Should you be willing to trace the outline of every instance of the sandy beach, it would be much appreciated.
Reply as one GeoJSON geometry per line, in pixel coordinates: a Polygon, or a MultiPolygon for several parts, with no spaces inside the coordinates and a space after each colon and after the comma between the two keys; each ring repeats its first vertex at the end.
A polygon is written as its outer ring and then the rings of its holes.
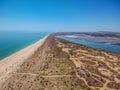
{"type": "Polygon", "coordinates": [[[37,49],[42,45],[48,36],[46,36],[42,39],[41,39],[35,43],[31,45],[30,45],[27,47],[11,55],[0,61],[0,85],[2,85],[2,83],[10,77],[11,73],[14,73],[18,68],[19,70],[19,66],[28,58],[33,54],[34,54],[37,49]]]}

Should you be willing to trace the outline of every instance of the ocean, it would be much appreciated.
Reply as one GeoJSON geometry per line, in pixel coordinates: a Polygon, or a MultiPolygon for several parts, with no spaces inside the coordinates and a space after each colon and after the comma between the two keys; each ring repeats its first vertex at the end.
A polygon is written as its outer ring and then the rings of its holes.
{"type": "Polygon", "coordinates": [[[120,55],[120,46],[114,45],[112,45],[108,43],[98,43],[89,41],[82,39],[73,38],[62,36],[57,36],[57,38],[59,38],[72,42],[79,44],[80,44],[90,47],[99,49],[106,50],[112,52],[119,53],[120,55]]]}
{"type": "Polygon", "coordinates": [[[36,32],[38,33],[32,32],[22,32],[10,31],[12,32],[8,31],[0,31],[0,60],[18,51],[28,46],[29,45],[30,45],[36,42],[41,39],[45,36],[49,34],[49,32],[36,32]]]}

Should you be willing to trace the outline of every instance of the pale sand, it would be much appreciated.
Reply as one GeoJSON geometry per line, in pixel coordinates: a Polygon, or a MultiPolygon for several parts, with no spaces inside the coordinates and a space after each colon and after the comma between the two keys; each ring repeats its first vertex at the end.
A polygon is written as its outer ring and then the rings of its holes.
{"type": "Polygon", "coordinates": [[[35,53],[35,52],[45,41],[48,36],[44,37],[43,39],[41,39],[37,42],[31,45],[30,45],[27,47],[15,53],[10,56],[9,56],[6,58],[0,61],[0,85],[1,87],[2,83],[4,83],[6,79],[7,80],[11,75],[11,73],[14,73],[17,69],[21,68],[19,66],[28,58],[35,53]]]}

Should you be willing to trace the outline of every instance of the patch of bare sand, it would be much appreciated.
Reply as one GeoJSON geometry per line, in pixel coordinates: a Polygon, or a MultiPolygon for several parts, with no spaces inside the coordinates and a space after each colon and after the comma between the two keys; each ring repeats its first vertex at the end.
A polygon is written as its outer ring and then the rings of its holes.
{"type": "Polygon", "coordinates": [[[38,48],[43,44],[48,36],[44,37],[43,39],[41,39],[37,42],[19,51],[4,59],[0,61],[0,88],[3,82],[4,84],[5,80],[6,80],[10,77],[11,73],[15,73],[13,72],[15,71],[19,68],[21,68],[19,66],[28,58],[33,55],[38,48]]]}

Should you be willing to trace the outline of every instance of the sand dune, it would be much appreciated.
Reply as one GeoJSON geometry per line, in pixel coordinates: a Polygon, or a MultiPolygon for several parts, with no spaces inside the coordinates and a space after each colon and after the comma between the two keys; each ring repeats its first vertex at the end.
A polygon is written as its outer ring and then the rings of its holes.
{"type": "Polygon", "coordinates": [[[34,54],[37,49],[43,44],[45,40],[48,36],[44,37],[43,39],[41,39],[37,42],[31,45],[30,45],[27,47],[15,53],[10,56],[9,56],[6,58],[0,61],[0,84],[1,86],[3,82],[10,77],[11,73],[15,73],[13,72],[16,71],[23,62],[33,54],[34,54]]]}

